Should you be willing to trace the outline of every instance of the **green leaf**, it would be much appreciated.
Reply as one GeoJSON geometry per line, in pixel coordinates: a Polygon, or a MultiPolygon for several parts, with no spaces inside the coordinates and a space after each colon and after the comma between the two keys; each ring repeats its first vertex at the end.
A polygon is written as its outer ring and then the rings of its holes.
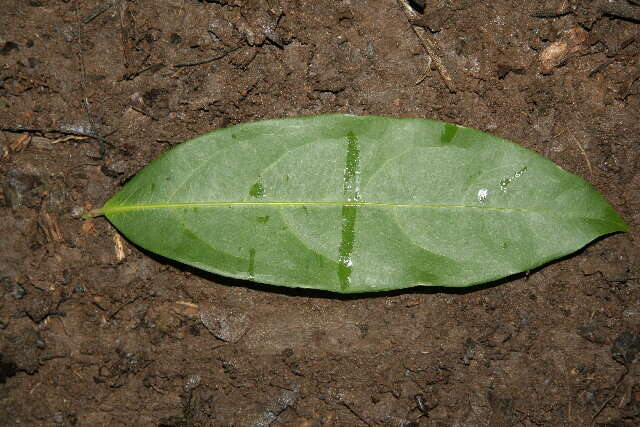
{"type": "Polygon", "coordinates": [[[607,202],[589,184],[528,149],[477,130],[423,119],[400,119],[369,116],[327,115],[247,123],[211,132],[177,146],[144,168],[99,211],[133,242],[150,251],[219,275],[284,286],[322,289],[344,293],[378,291],[419,286],[467,286],[490,281],[530,269],[573,252],[599,236],[618,231],[628,231],[628,227],[607,202]]]}

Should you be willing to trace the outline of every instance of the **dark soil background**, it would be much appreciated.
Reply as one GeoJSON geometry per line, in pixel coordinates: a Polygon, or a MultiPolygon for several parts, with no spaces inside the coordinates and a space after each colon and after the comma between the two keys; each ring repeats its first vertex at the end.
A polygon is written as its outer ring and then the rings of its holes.
{"type": "Polygon", "coordinates": [[[165,426],[243,425],[347,426],[634,425],[640,423],[640,291],[640,6],[637,1],[498,1],[427,0],[426,16],[417,21],[440,44],[442,59],[458,90],[450,92],[437,70],[428,68],[427,56],[396,0],[85,0],[1,0],[0,7],[0,425],[165,426]],[[414,289],[403,292],[347,297],[262,286],[205,275],[147,254],[125,241],[105,219],[81,220],[82,211],[100,206],[131,176],[171,146],[212,129],[252,120],[332,112],[426,117],[478,128],[521,143],[594,184],[635,230],[603,238],[571,256],[525,275],[465,291],[414,289]]]}

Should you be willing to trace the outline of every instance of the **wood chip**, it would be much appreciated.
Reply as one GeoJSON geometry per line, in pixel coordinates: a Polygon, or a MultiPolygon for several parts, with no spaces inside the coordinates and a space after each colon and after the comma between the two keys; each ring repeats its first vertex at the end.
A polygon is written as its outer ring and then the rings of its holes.
{"type": "Polygon", "coordinates": [[[121,262],[126,257],[124,242],[122,237],[117,233],[116,232],[113,236],[114,246],[116,258],[117,262],[121,262]]]}

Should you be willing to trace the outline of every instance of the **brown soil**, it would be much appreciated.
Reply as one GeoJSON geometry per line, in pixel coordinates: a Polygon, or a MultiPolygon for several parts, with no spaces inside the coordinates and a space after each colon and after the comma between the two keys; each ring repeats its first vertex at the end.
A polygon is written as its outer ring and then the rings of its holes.
{"type": "Polygon", "coordinates": [[[435,68],[417,85],[427,68],[426,55],[396,0],[164,0],[2,0],[0,18],[0,425],[203,426],[207,425],[388,426],[433,425],[638,425],[640,419],[640,242],[640,57],[639,7],[635,1],[427,1],[427,16],[418,21],[436,41],[458,92],[451,93],[435,68]],[[330,112],[428,117],[477,128],[520,142],[594,184],[626,219],[635,232],[602,238],[578,253],[526,275],[462,292],[422,289],[350,298],[233,282],[201,274],[147,254],[123,240],[105,219],[80,220],[83,209],[99,206],[144,165],[175,144],[215,128],[258,119],[330,112]],[[70,134],[94,134],[105,138],[52,141],[70,134]]]}

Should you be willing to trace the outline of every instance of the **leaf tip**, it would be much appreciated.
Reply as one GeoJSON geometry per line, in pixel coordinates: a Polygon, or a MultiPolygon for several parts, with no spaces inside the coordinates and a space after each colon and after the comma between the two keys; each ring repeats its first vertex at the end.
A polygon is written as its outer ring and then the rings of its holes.
{"type": "Polygon", "coordinates": [[[631,232],[631,228],[626,222],[622,221],[620,225],[620,231],[623,232],[631,232]]]}
{"type": "Polygon", "coordinates": [[[631,228],[629,224],[623,219],[621,215],[619,215],[616,211],[616,221],[615,221],[617,228],[615,231],[627,233],[625,232],[631,232],[631,228]]]}

